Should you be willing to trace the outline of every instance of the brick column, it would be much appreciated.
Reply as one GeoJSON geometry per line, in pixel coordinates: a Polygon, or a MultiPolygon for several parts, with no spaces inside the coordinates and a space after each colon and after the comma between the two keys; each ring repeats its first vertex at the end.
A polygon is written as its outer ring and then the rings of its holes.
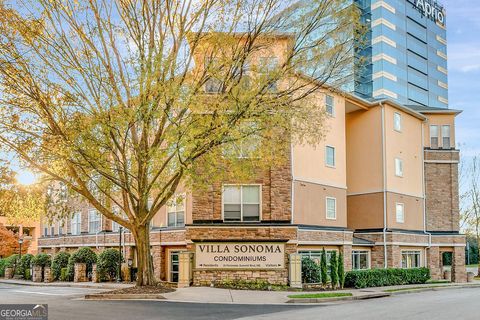
{"type": "Polygon", "coordinates": [[[32,281],[35,282],[41,282],[42,280],[42,267],[40,266],[33,266],[33,270],[32,281]]]}
{"type": "Polygon", "coordinates": [[[387,248],[387,266],[390,268],[401,268],[401,260],[400,247],[396,245],[388,245],[387,248]]]}
{"type": "Polygon", "coordinates": [[[439,280],[443,278],[442,271],[442,269],[440,265],[440,254],[439,247],[437,246],[433,246],[427,249],[427,267],[430,269],[431,279],[435,280],[439,280]]]}
{"type": "Polygon", "coordinates": [[[462,245],[462,247],[454,247],[454,250],[452,254],[452,265],[451,269],[452,275],[451,274],[452,282],[462,283],[467,281],[466,269],[465,264],[465,249],[462,245]]]}
{"type": "Polygon", "coordinates": [[[85,263],[75,263],[74,266],[74,282],[86,282],[87,280],[86,270],[87,267],[85,263]]]}
{"type": "Polygon", "coordinates": [[[44,270],[44,282],[49,283],[49,282],[53,282],[53,276],[52,271],[50,267],[45,267],[44,270]]]}
{"type": "Polygon", "coordinates": [[[154,273],[154,275],[157,280],[161,280],[162,270],[162,265],[163,261],[162,256],[162,247],[159,245],[155,245],[157,246],[152,246],[152,250],[151,251],[153,259],[154,273]]]}
{"type": "Polygon", "coordinates": [[[340,252],[342,253],[344,262],[344,268],[345,272],[353,270],[352,269],[352,246],[350,245],[345,245],[341,247],[340,252]]]}

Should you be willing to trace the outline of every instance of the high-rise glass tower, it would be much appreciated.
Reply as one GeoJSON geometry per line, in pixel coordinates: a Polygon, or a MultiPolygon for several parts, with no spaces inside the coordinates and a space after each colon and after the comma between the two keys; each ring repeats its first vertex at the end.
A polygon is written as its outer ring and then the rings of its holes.
{"type": "Polygon", "coordinates": [[[356,68],[354,90],[355,94],[368,99],[378,99],[387,98],[405,105],[419,105],[448,108],[448,95],[446,35],[446,14],[442,5],[435,0],[353,0],[362,9],[362,20],[369,28],[365,43],[357,53],[361,58],[362,68],[356,68]]]}

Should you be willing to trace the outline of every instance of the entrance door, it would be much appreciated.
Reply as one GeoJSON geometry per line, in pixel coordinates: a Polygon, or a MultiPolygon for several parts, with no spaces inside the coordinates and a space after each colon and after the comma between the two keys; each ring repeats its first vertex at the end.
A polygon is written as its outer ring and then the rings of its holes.
{"type": "Polygon", "coordinates": [[[178,282],[179,280],[179,252],[171,252],[170,255],[170,281],[173,282],[178,282]]]}

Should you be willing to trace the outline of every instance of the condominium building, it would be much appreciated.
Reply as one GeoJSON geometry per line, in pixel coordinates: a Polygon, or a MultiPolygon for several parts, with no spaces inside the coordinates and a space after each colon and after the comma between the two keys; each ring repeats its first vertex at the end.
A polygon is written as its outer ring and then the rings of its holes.
{"type": "MultiPolygon", "coordinates": [[[[190,280],[193,285],[209,285],[225,279],[264,280],[278,284],[289,284],[289,254],[298,254],[316,259],[322,251],[343,253],[346,270],[391,267],[400,268],[429,267],[434,280],[442,277],[442,254],[448,251],[453,256],[452,279],[458,282],[466,281],[464,252],[465,236],[459,233],[459,216],[457,170],[459,153],[455,146],[455,117],[460,111],[442,108],[420,107],[407,107],[389,100],[370,102],[348,94],[336,93],[326,89],[315,94],[319,108],[324,108],[328,114],[325,126],[330,128],[324,139],[314,146],[294,144],[285,156],[284,163],[254,175],[247,182],[234,179],[213,185],[206,191],[179,189],[170,204],[160,210],[154,218],[150,238],[155,275],[158,279],[174,282],[179,280],[179,254],[189,251],[194,262],[190,280]]],[[[60,250],[71,250],[87,246],[100,251],[105,248],[119,246],[118,225],[103,217],[86,203],[61,227],[57,225],[45,227],[43,236],[39,240],[40,251],[54,254],[60,250]]],[[[121,238],[125,256],[135,266],[135,244],[128,230],[121,238]]]]}

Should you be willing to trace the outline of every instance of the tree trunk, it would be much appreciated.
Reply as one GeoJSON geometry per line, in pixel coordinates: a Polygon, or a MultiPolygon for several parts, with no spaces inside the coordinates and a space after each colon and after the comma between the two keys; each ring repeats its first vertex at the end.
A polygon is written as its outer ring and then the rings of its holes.
{"type": "Polygon", "coordinates": [[[136,243],[137,257],[137,269],[138,267],[136,285],[138,286],[155,285],[156,282],[154,277],[153,266],[153,262],[151,256],[150,244],[149,237],[149,227],[147,223],[147,226],[141,226],[132,231],[136,243]]]}

